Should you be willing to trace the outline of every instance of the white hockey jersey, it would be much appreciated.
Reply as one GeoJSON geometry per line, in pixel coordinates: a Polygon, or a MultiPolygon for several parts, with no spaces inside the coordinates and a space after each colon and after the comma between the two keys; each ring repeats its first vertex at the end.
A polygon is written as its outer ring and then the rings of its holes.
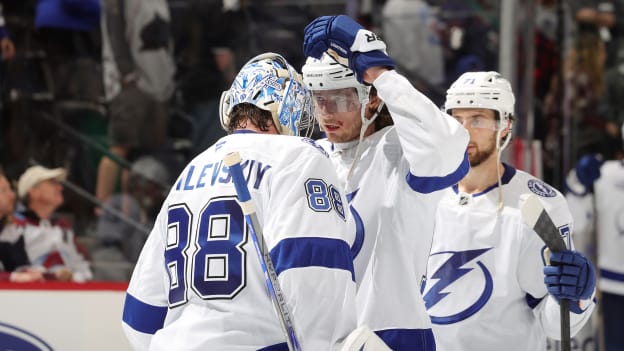
{"type": "MultiPolygon", "coordinates": [[[[351,212],[358,231],[353,249],[357,288],[358,325],[368,325],[394,350],[436,350],[430,324],[419,290],[425,271],[432,236],[435,207],[442,194],[440,190],[458,182],[470,169],[465,154],[469,137],[465,129],[449,116],[442,112],[403,77],[393,70],[379,76],[374,83],[380,98],[387,104],[395,125],[387,127],[365,138],[360,146],[361,155],[346,188],[351,212]]],[[[340,178],[344,181],[355,157],[357,142],[333,144],[323,139],[322,144],[330,153],[340,178]]]]}
{"type": "MultiPolygon", "coordinates": [[[[580,222],[581,226],[574,226],[580,229],[575,232],[575,236],[586,238],[590,237],[595,229],[598,236],[597,240],[598,244],[597,261],[600,272],[600,288],[604,291],[619,295],[624,295],[624,256],[622,252],[624,248],[624,160],[611,160],[605,162],[600,168],[601,176],[594,184],[594,194],[590,193],[581,196],[570,193],[566,195],[575,219],[580,222]],[[596,220],[594,229],[594,215],[596,220]],[[592,197],[595,197],[594,205],[592,197]]],[[[584,240],[589,243],[594,240],[584,240]]]]}
{"type": "Polygon", "coordinates": [[[354,239],[354,231],[348,229],[345,215],[346,201],[332,165],[325,152],[310,139],[250,133],[238,133],[224,137],[189,163],[176,182],[166,200],[140,256],[128,288],[123,317],[124,330],[137,350],[287,350],[284,335],[268,294],[263,272],[227,169],[222,164],[223,155],[237,150],[243,159],[242,166],[281,286],[292,315],[299,342],[303,350],[330,350],[356,327],[355,286],[350,248],[354,239]]]}
{"type": "MultiPolygon", "coordinates": [[[[539,236],[523,222],[519,209],[525,194],[537,194],[570,248],[572,218],[564,197],[555,189],[529,174],[506,165],[502,178],[502,190],[504,206],[498,213],[499,192],[496,184],[480,193],[471,195],[459,192],[457,186],[447,189],[436,213],[436,225],[423,294],[428,312],[431,317],[439,351],[470,350],[488,351],[513,350],[533,351],[546,349],[546,336],[560,340],[559,304],[549,295],[544,282],[542,253],[545,245],[539,236]]],[[[579,307],[585,311],[580,314],[571,313],[571,331],[574,335],[589,318],[594,306],[593,298],[582,302],[579,307]]]]}

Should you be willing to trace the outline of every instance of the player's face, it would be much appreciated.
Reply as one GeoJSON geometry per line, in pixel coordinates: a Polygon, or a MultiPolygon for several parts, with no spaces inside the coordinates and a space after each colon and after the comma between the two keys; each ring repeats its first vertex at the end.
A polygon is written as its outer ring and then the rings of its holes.
{"type": "Polygon", "coordinates": [[[487,109],[457,108],[452,110],[452,116],[468,130],[470,137],[470,141],[467,150],[469,162],[471,167],[475,167],[494,156],[496,151],[496,137],[498,125],[494,111],[487,109]]]}
{"type": "Polygon", "coordinates": [[[43,204],[56,207],[60,206],[64,201],[62,192],[63,188],[62,184],[56,179],[48,179],[40,182],[36,185],[31,188],[30,193],[30,197],[31,201],[37,201],[43,204]]]}
{"type": "Polygon", "coordinates": [[[0,175],[0,217],[6,216],[10,214],[14,211],[15,201],[15,192],[12,190],[8,181],[5,177],[0,175]]]}
{"type": "Polygon", "coordinates": [[[313,96],[315,115],[327,137],[332,142],[346,142],[354,140],[359,137],[360,129],[362,124],[360,116],[361,105],[358,98],[355,88],[346,88],[333,90],[313,91],[313,96]]]}

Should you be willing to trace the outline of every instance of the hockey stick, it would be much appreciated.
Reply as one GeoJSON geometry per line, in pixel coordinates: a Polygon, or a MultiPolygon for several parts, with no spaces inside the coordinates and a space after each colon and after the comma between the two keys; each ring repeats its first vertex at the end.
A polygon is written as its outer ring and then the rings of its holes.
{"type": "Polygon", "coordinates": [[[240,163],[241,160],[239,152],[233,152],[227,154],[223,159],[232,178],[241,207],[245,216],[245,219],[251,232],[252,239],[261,265],[265,276],[266,283],[274,308],[278,315],[282,329],[286,337],[287,346],[290,351],[300,351],[300,347],[296,335],[290,313],[277,278],[277,275],[264,239],[262,229],[258,221],[254,204],[245,180],[240,163]]]}
{"type": "MultiPolygon", "coordinates": [[[[530,195],[522,206],[521,211],[522,217],[526,224],[536,232],[542,239],[551,252],[558,252],[567,249],[564,241],[549,215],[544,208],[540,200],[534,195],[530,195]]],[[[571,351],[570,321],[570,301],[567,299],[560,299],[559,304],[560,304],[561,342],[561,351],[571,351]]]]}

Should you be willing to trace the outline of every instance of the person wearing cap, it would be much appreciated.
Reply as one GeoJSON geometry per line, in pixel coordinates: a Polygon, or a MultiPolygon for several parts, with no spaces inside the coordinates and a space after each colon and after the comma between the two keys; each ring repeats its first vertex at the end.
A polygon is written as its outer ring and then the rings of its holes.
{"type": "MultiPolygon", "coordinates": [[[[40,270],[27,266],[28,261],[23,244],[18,246],[14,246],[4,242],[0,242],[0,281],[23,282],[39,281],[43,280],[43,275],[40,270]],[[5,261],[20,261],[27,265],[21,269],[16,271],[4,271],[5,261]]],[[[16,195],[11,186],[7,178],[0,171],[0,233],[6,225],[12,220],[15,207],[16,195]]]]}
{"type": "MultiPolygon", "coordinates": [[[[66,221],[57,217],[54,212],[64,203],[62,182],[66,177],[66,171],[61,168],[50,169],[37,165],[29,168],[20,176],[18,183],[18,195],[26,208],[24,212],[17,214],[11,224],[6,227],[0,235],[0,242],[12,244],[17,248],[23,244],[30,265],[37,267],[46,273],[47,279],[66,281],[76,281],[80,282],[92,279],[92,274],[88,262],[80,252],[74,240],[74,234],[71,225],[66,221]]],[[[4,264],[7,270],[18,270],[26,263],[19,260],[10,260],[4,264]]]]}

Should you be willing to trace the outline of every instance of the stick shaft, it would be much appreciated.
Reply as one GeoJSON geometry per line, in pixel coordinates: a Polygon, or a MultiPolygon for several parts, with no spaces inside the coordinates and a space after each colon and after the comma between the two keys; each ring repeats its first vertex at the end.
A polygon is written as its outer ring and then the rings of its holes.
{"type": "Polygon", "coordinates": [[[296,335],[291,316],[279,283],[277,275],[271,259],[270,254],[265,242],[263,233],[255,211],[255,207],[241,168],[240,161],[240,155],[236,152],[227,154],[224,158],[224,162],[227,167],[233,181],[241,207],[245,215],[245,219],[251,232],[252,239],[265,276],[266,283],[274,308],[277,312],[282,329],[286,337],[287,344],[290,351],[299,351],[300,347],[296,335]]]}

